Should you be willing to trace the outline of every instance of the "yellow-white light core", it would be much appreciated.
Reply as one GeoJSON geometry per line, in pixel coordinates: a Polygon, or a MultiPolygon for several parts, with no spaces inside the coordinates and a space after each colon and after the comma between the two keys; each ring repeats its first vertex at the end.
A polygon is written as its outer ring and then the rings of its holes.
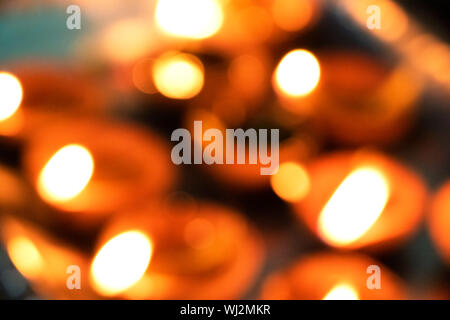
{"type": "Polygon", "coordinates": [[[58,150],[47,163],[42,170],[38,179],[38,191],[43,198],[51,202],[62,202],[67,201],[77,196],[87,185],[91,179],[94,169],[94,161],[90,152],[83,146],[75,144],[70,144],[58,150]]]}
{"type": "Polygon", "coordinates": [[[0,72],[0,121],[6,120],[12,116],[18,109],[22,101],[23,95],[23,91],[22,86],[18,78],[11,74],[6,72],[0,72]]]}
{"type": "Polygon", "coordinates": [[[215,0],[159,0],[156,6],[155,17],[157,24],[162,30],[174,36],[193,39],[202,39],[207,38],[215,34],[221,28],[223,21],[223,11],[219,1],[215,0]]]}
{"type": "Polygon", "coordinates": [[[99,251],[95,257],[91,266],[91,279],[96,290],[100,293],[107,296],[115,295],[124,291],[138,282],[144,275],[148,267],[152,255],[153,249],[152,243],[146,235],[139,231],[127,231],[116,236],[107,242],[99,251]]]}
{"type": "Polygon", "coordinates": [[[321,72],[319,63],[316,57],[309,51],[301,49],[297,49],[286,54],[279,63],[275,71],[275,85],[286,95],[295,97],[307,95],[315,89],[320,79],[321,72]]]}
{"type": "Polygon", "coordinates": [[[347,284],[338,284],[329,291],[323,299],[324,300],[359,300],[359,296],[355,289],[351,286],[347,284]]]}
{"type": "Polygon", "coordinates": [[[33,278],[39,275],[43,268],[44,262],[41,255],[39,251],[31,240],[26,237],[22,236],[17,236],[7,241],[7,248],[8,254],[10,258],[14,265],[21,274],[28,278],[33,278]]]}
{"type": "Polygon", "coordinates": [[[199,59],[192,55],[188,54],[176,54],[168,53],[158,58],[153,67],[153,80],[156,87],[160,93],[169,98],[176,99],[190,99],[199,93],[203,87],[204,83],[204,72],[203,65],[199,59]]]}
{"type": "Polygon", "coordinates": [[[318,231],[323,240],[332,245],[337,246],[344,246],[353,242],[358,239],[369,230],[383,212],[389,197],[389,185],[385,178],[378,170],[368,167],[364,167],[356,170],[346,177],[323,208],[320,214],[318,222],[318,231]]]}

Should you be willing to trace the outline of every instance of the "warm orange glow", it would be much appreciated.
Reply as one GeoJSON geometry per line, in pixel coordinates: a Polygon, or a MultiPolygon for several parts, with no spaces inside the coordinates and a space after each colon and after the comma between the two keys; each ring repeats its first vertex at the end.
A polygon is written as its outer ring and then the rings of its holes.
{"type": "Polygon", "coordinates": [[[95,257],[91,266],[91,280],[96,291],[104,295],[109,296],[115,295],[121,293],[135,284],[143,277],[148,267],[153,251],[153,246],[150,240],[146,235],[139,231],[127,231],[116,236],[109,240],[99,251],[95,257]]]}
{"type": "Polygon", "coordinates": [[[322,300],[359,300],[359,296],[356,290],[350,285],[343,283],[337,285],[330,290],[325,296],[322,300]]]}
{"type": "Polygon", "coordinates": [[[314,6],[311,0],[274,0],[272,7],[272,12],[273,18],[277,26],[284,30],[289,31],[295,31],[299,30],[303,28],[310,23],[313,17],[314,11],[314,6]]]}
{"type": "Polygon", "coordinates": [[[306,50],[298,49],[290,52],[284,56],[278,65],[275,71],[274,79],[276,87],[286,94],[294,97],[307,95],[315,89],[319,81],[321,72],[319,62],[313,54],[306,50]]]}
{"type": "Polygon", "coordinates": [[[31,240],[23,236],[18,236],[11,239],[7,242],[7,248],[8,254],[15,267],[16,267],[21,274],[28,278],[32,278],[37,276],[43,270],[44,262],[40,253],[34,244],[31,240]]]}
{"type": "Polygon", "coordinates": [[[215,239],[215,229],[213,224],[209,221],[205,219],[201,218],[196,218],[189,222],[186,226],[184,232],[184,238],[188,245],[196,249],[203,249],[208,247],[212,245],[215,239]]]}
{"type": "Polygon", "coordinates": [[[190,54],[174,53],[168,53],[158,58],[153,67],[153,80],[156,87],[161,94],[174,99],[190,99],[200,92],[204,83],[204,70],[203,65],[198,58],[190,54]]]}
{"type": "Polygon", "coordinates": [[[304,168],[300,165],[294,162],[285,162],[280,165],[277,173],[271,176],[271,185],[273,190],[278,196],[284,200],[291,202],[295,202],[300,200],[309,192],[310,183],[308,175],[304,168]]]}
{"type": "Polygon", "coordinates": [[[37,185],[39,194],[46,200],[50,202],[65,202],[77,196],[87,185],[91,179],[94,169],[94,161],[90,152],[83,146],[75,144],[71,144],[60,149],[47,163],[42,170],[39,176],[37,185]]]}
{"type": "Polygon", "coordinates": [[[399,5],[391,1],[383,1],[379,4],[382,16],[381,21],[381,29],[379,34],[381,38],[387,41],[396,41],[406,34],[409,24],[407,15],[399,5]]]}
{"type": "Polygon", "coordinates": [[[152,78],[152,71],[153,59],[149,58],[144,58],[135,64],[133,68],[132,75],[132,79],[133,83],[137,89],[144,93],[149,94],[153,94],[157,92],[156,88],[154,86],[152,78]]]}
{"type": "Polygon", "coordinates": [[[323,208],[320,214],[318,222],[318,232],[322,239],[328,243],[335,246],[345,246],[355,241],[368,231],[377,220],[383,211],[387,203],[389,196],[389,186],[387,180],[378,170],[368,167],[362,167],[349,174],[340,185],[323,208]]]}
{"type": "Polygon", "coordinates": [[[150,30],[150,25],[146,20],[132,19],[127,19],[116,22],[107,28],[102,37],[102,44],[103,52],[106,56],[106,57],[115,62],[126,63],[137,59],[145,54],[150,49],[152,36],[150,30]]]}
{"type": "Polygon", "coordinates": [[[11,74],[6,72],[0,72],[0,121],[6,120],[16,113],[22,101],[23,95],[23,89],[21,84],[18,78],[11,74]]]}
{"type": "Polygon", "coordinates": [[[431,209],[428,218],[429,229],[431,237],[434,243],[442,257],[445,258],[447,263],[450,264],[450,239],[449,235],[450,225],[450,181],[448,181],[438,190],[431,203],[431,209]]]}
{"type": "Polygon", "coordinates": [[[223,12],[220,3],[216,0],[159,0],[156,6],[155,14],[155,18],[158,25],[162,30],[172,35],[185,38],[198,39],[202,39],[207,38],[215,34],[221,28],[223,21],[223,12]]]}

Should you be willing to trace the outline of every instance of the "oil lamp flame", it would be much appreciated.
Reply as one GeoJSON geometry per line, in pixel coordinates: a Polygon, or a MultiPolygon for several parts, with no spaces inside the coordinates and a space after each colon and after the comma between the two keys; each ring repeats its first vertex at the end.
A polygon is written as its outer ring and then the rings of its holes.
{"type": "Polygon", "coordinates": [[[385,178],[378,170],[368,167],[364,167],[356,170],[346,177],[323,208],[320,214],[318,222],[318,231],[323,240],[334,246],[345,246],[355,241],[368,231],[377,220],[383,211],[389,198],[389,185],[385,178]]]}
{"type": "Polygon", "coordinates": [[[335,286],[327,293],[323,299],[324,300],[359,300],[359,296],[356,290],[350,285],[343,283],[344,284],[339,284],[335,286]]]}
{"type": "Polygon", "coordinates": [[[53,156],[47,163],[42,170],[38,179],[38,192],[44,199],[50,202],[64,202],[72,199],[82,192],[92,178],[94,167],[94,161],[90,152],[83,146],[75,144],[71,144],[62,148],[57,152],[53,156]]]}
{"type": "Polygon", "coordinates": [[[153,244],[146,235],[139,231],[127,231],[116,236],[109,240],[99,251],[95,257],[91,266],[91,280],[96,291],[103,295],[110,296],[116,295],[126,290],[134,285],[142,278],[146,271],[150,262],[153,251],[153,244]]]}
{"type": "Polygon", "coordinates": [[[304,96],[307,95],[313,91],[319,83],[321,72],[319,63],[316,57],[309,51],[301,49],[297,49],[289,52],[282,59],[276,68],[274,78],[276,87],[281,90],[285,94],[294,97],[304,96]]]}
{"type": "Polygon", "coordinates": [[[7,243],[7,251],[10,258],[14,265],[22,275],[23,275],[27,278],[33,278],[39,275],[43,268],[44,262],[42,257],[39,251],[31,240],[26,237],[22,236],[17,236],[10,239],[7,243]]]}
{"type": "Polygon", "coordinates": [[[162,30],[172,35],[185,38],[196,39],[203,39],[211,36],[218,32],[222,25],[223,21],[223,11],[221,6],[217,0],[192,0],[188,1],[182,0],[159,0],[156,6],[155,14],[155,18],[158,25],[162,30]]]}
{"type": "Polygon", "coordinates": [[[23,96],[23,89],[21,84],[18,78],[11,74],[6,72],[0,72],[0,121],[4,121],[14,115],[20,106],[23,96]]]}
{"type": "Polygon", "coordinates": [[[156,87],[164,96],[174,99],[190,99],[199,93],[203,87],[204,81],[204,70],[203,65],[199,59],[192,55],[186,54],[173,54],[170,52],[158,58],[153,67],[153,79],[156,87]]]}

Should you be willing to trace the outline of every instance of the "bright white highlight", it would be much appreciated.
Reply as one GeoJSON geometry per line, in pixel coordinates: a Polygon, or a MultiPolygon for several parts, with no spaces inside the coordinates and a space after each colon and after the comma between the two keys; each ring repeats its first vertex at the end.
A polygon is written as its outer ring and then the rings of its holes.
{"type": "Polygon", "coordinates": [[[349,244],[356,240],[366,233],[377,220],[383,211],[389,198],[389,187],[387,182],[383,175],[375,169],[369,167],[365,167],[353,171],[339,186],[323,209],[319,217],[318,224],[318,231],[323,240],[332,245],[337,246],[344,246],[349,244]]]}

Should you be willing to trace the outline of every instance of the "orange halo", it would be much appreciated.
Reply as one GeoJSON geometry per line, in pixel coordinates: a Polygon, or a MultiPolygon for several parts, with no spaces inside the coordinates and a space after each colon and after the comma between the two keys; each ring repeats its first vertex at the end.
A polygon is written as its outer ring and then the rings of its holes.
{"type": "Polygon", "coordinates": [[[263,287],[262,294],[262,299],[289,300],[321,300],[325,299],[340,300],[390,300],[405,299],[406,295],[405,288],[399,279],[387,268],[376,261],[364,255],[358,254],[346,254],[322,252],[310,255],[297,261],[293,266],[269,276],[263,287]],[[381,289],[369,289],[366,282],[372,273],[367,273],[368,266],[380,266],[381,280],[381,289]]]}
{"type": "Polygon", "coordinates": [[[378,153],[362,151],[360,152],[338,152],[323,156],[310,164],[307,168],[310,179],[310,191],[304,199],[293,205],[298,217],[305,222],[309,229],[329,245],[343,249],[353,249],[365,247],[388,248],[387,244],[395,244],[411,235],[418,226],[422,218],[427,197],[427,190],[421,178],[396,161],[378,153]],[[408,184],[408,188],[403,187],[408,184]]]}

